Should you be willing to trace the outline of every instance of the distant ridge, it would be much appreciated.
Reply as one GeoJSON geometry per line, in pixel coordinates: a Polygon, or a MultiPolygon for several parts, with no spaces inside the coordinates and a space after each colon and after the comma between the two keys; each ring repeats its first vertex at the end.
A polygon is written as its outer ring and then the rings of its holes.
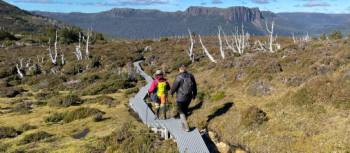
{"type": "Polygon", "coordinates": [[[291,33],[302,35],[308,33],[311,35],[317,35],[330,32],[334,30],[339,30],[346,33],[350,32],[350,14],[332,14],[310,13],[276,13],[265,11],[260,11],[259,8],[251,8],[239,6],[226,8],[206,7],[190,7],[184,11],[170,12],[165,12],[157,10],[136,9],[126,8],[115,8],[111,10],[98,13],[61,13],[39,12],[33,12],[36,14],[59,20],[71,24],[84,28],[88,28],[93,26],[95,30],[115,37],[138,39],[143,38],[157,38],[162,36],[185,35],[188,28],[197,33],[204,35],[209,35],[216,34],[218,25],[222,26],[224,30],[228,32],[232,30],[234,26],[244,25],[247,31],[254,35],[261,35],[265,34],[265,22],[274,20],[276,23],[276,32],[280,35],[291,35],[291,33]]]}
{"type": "Polygon", "coordinates": [[[0,27],[11,31],[20,33],[23,32],[38,32],[43,30],[47,27],[60,27],[64,26],[64,24],[56,20],[41,16],[42,15],[33,14],[30,12],[23,10],[22,10],[17,7],[0,0],[0,27]]]}

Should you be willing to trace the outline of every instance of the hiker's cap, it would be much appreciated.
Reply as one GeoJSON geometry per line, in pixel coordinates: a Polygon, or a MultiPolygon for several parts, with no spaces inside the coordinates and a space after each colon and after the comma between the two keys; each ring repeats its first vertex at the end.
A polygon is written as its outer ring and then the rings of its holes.
{"type": "Polygon", "coordinates": [[[161,70],[157,70],[155,74],[156,75],[163,75],[163,72],[161,70]]]}

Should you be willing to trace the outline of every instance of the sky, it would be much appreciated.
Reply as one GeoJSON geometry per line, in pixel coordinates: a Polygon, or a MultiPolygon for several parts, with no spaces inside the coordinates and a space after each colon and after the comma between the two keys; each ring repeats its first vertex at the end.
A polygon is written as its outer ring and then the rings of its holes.
{"type": "Polygon", "coordinates": [[[22,9],[33,11],[66,12],[80,12],[89,13],[105,11],[114,8],[125,8],[148,9],[155,9],[172,12],[177,11],[182,11],[191,6],[218,7],[223,8],[234,6],[259,7],[262,10],[276,12],[309,12],[332,13],[350,13],[350,0],[5,0],[5,1],[22,9]]]}

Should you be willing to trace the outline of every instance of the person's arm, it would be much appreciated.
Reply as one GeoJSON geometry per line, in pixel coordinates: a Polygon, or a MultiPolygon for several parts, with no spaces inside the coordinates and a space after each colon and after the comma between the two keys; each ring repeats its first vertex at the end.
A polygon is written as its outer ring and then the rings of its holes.
{"type": "Polygon", "coordinates": [[[170,92],[172,96],[178,89],[180,84],[181,78],[178,76],[177,76],[171,88],[171,91],[170,92]]]}
{"type": "Polygon", "coordinates": [[[193,95],[193,99],[195,99],[197,95],[197,84],[195,79],[193,75],[191,73],[191,78],[193,82],[193,90],[192,88],[193,95]]]}

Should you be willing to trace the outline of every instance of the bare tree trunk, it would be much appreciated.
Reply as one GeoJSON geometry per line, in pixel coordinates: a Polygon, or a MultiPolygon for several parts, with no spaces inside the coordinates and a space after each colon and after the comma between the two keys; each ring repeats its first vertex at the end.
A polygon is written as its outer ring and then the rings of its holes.
{"type": "Polygon", "coordinates": [[[54,54],[52,53],[51,46],[51,41],[49,38],[49,46],[48,50],[49,52],[49,56],[51,60],[52,64],[56,64],[57,62],[58,50],[57,52],[58,42],[58,32],[56,29],[56,33],[54,47],[54,54]]]}
{"type": "Polygon", "coordinates": [[[79,43],[75,48],[75,52],[74,53],[78,61],[82,60],[81,44],[82,37],[80,32],[79,34],[79,43]]]}
{"type": "Polygon", "coordinates": [[[271,28],[269,28],[267,22],[266,23],[266,30],[269,34],[269,52],[273,53],[275,52],[273,46],[273,44],[275,40],[274,35],[273,37],[274,31],[274,21],[272,21],[271,26],[271,28]]]}
{"type": "Polygon", "coordinates": [[[222,43],[221,32],[221,28],[219,25],[218,30],[218,36],[220,48],[220,52],[223,59],[225,59],[225,54],[222,43]]]}
{"type": "Polygon", "coordinates": [[[89,28],[87,35],[86,46],[85,55],[86,53],[85,57],[86,55],[86,59],[88,59],[90,55],[89,50],[90,37],[92,32],[92,28],[90,32],[90,30],[89,28]]]}
{"type": "Polygon", "coordinates": [[[204,52],[210,60],[211,62],[216,63],[218,62],[213,58],[213,57],[208,51],[206,47],[205,47],[203,43],[200,35],[198,35],[199,37],[200,42],[202,46],[204,52]]]}
{"type": "Polygon", "coordinates": [[[188,29],[189,37],[190,35],[190,40],[191,44],[189,49],[188,52],[189,57],[193,64],[194,60],[194,56],[193,51],[195,41],[193,39],[192,34],[190,30],[191,29],[188,29]]]}
{"type": "Polygon", "coordinates": [[[18,64],[16,64],[16,66],[17,72],[20,78],[24,78],[24,76],[22,72],[21,73],[21,69],[20,69],[18,64]]]}

